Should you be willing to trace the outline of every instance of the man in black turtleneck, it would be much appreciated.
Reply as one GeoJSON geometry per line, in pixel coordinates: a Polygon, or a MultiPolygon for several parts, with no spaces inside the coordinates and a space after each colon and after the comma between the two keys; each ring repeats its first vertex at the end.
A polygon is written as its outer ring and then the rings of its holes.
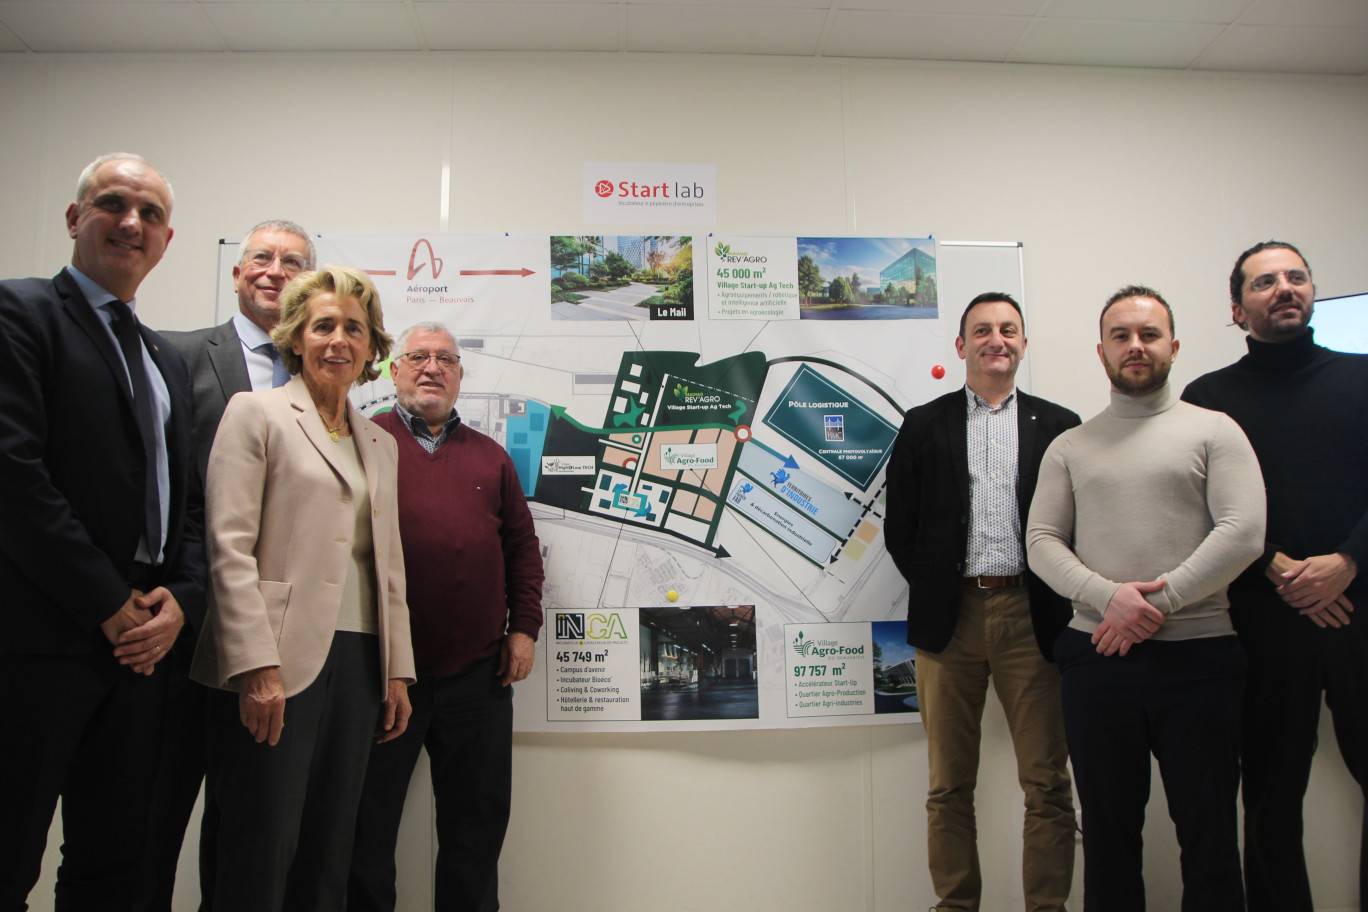
{"type": "MultiPolygon", "coordinates": [[[[1315,344],[1309,325],[1315,294],[1309,267],[1295,246],[1267,240],[1241,254],[1230,277],[1233,321],[1248,332],[1249,355],[1188,385],[1182,398],[1197,405],[1226,412],[1241,425],[1259,457],[1267,492],[1267,534],[1264,554],[1230,588],[1231,617],[1248,655],[1242,751],[1245,822],[1245,873],[1249,912],[1312,912],[1313,905],[1302,842],[1302,807],[1316,744],[1322,692],[1331,711],[1340,752],[1360,787],[1368,785],[1368,612],[1355,618],[1354,608],[1368,605],[1368,553],[1368,356],[1337,353],[1315,344]]],[[[1360,898],[1368,902],[1368,870],[1360,834],[1360,898]]]]}

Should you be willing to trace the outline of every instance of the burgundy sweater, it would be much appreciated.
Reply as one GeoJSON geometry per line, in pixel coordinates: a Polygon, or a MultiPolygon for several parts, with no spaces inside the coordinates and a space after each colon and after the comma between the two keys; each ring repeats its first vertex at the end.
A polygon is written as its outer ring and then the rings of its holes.
{"type": "Polygon", "coordinates": [[[496,441],[459,423],[434,454],[428,454],[395,410],[373,418],[397,440],[399,514],[415,660],[419,676],[454,675],[471,662],[497,654],[506,632],[522,632],[536,639],[542,624],[543,564],[533,522],[511,459],[496,441]]]}

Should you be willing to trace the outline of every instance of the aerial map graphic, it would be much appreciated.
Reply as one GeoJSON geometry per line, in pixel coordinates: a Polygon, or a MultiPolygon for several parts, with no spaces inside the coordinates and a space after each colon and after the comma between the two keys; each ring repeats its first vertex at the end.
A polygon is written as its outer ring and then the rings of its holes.
{"type": "MultiPolygon", "coordinates": [[[[710,322],[698,308],[690,321],[564,321],[549,311],[547,236],[378,236],[322,237],[321,258],[360,265],[377,280],[391,333],[420,320],[442,320],[456,337],[465,371],[457,407],[463,423],[496,439],[510,453],[537,524],[546,571],[544,628],[535,675],[517,688],[519,727],[523,730],[764,727],[813,724],[812,711],[798,712],[787,678],[802,674],[853,674],[849,664],[823,663],[792,650],[787,625],[801,625],[806,643],[871,637],[869,624],[905,618],[907,588],[883,549],[884,471],[905,407],[937,389],[904,376],[917,346],[939,357],[944,344],[937,321],[814,323],[803,321],[710,322]],[[429,268],[409,279],[414,250],[430,257],[429,268]]],[[[876,713],[873,688],[846,683],[863,696],[829,701],[843,708],[815,721],[833,724],[876,713]]],[[[394,388],[386,375],[356,391],[356,405],[371,414],[394,406],[394,388]]]]}

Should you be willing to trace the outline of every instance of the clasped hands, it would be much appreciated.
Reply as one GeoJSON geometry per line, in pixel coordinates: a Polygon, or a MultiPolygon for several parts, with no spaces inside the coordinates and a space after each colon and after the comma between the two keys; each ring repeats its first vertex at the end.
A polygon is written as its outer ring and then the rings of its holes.
{"type": "Polygon", "coordinates": [[[1343,593],[1357,575],[1357,565],[1353,559],[1342,553],[1312,556],[1302,560],[1295,560],[1277,551],[1265,571],[1279,596],[1318,626],[1339,628],[1349,624],[1353,606],[1343,593]]]}
{"type": "Polygon", "coordinates": [[[1164,623],[1165,614],[1146,599],[1145,595],[1162,589],[1165,584],[1162,579],[1148,582],[1129,582],[1120,584],[1104,609],[1102,622],[1092,636],[1091,641],[1101,655],[1110,656],[1115,654],[1126,655],[1132,646],[1153,636],[1164,623]]]}
{"type": "MultiPolygon", "coordinates": [[[[1353,559],[1341,553],[1314,556],[1301,560],[1295,560],[1278,551],[1264,571],[1280,597],[1319,627],[1339,628],[1349,624],[1354,607],[1344,593],[1357,574],[1357,565],[1353,559]]],[[[1145,599],[1143,595],[1163,589],[1163,581],[1121,584],[1103,611],[1103,620],[1091,640],[1102,655],[1126,654],[1132,646],[1152,636],[1164,622],[1165,615],[1145,599]]]]}
{"type": "Polygon", "coordinates": [[[137,589],[131,590],[129,597],[117,612],[99,626],[114,648],[113,653],[118,662],[138,674],[151,675],[155,667],[169,652],[185,623],[184,613],[173,595],[164,587],[157,587],[146,594],[137,589]]]}

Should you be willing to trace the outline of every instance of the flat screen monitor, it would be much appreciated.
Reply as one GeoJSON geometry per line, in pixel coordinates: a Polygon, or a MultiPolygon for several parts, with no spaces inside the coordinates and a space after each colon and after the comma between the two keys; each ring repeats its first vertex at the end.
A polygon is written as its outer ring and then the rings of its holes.
{"type": "Polygon", "coordinates": [[[1322,299],[1315,302],[1311,325],[1314,330],[1316,343],[1331,349],[1343,352],[1368,353],[1368,293],[1363,293],[1322,299]]]}

